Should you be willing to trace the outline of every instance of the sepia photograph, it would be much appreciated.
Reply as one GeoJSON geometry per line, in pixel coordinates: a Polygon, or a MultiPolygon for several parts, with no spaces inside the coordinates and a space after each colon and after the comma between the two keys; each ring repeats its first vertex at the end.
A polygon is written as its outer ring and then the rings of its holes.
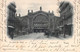
{"type": "Polygon", "coordinates": [[[8,13],[7,21],[7,36],[12,39],[15,40],[19,40],[26,39],[24,40],[29,39],[63,39],[72,38],[73,34],[73,7],[71,3],[66,1],[62,1],[57,3],[53,3],[53,5],[49,5],[49,2],[46,6],[46,4],[36,3],[27,4],[27,0],[24,4],[24,2],[20,3],[18,3],[15,1],[12,2],[11,1],[7,7],[8,10],[7,15],[8,13]],[[57,13],[58,15],[55,14],[57,13]],[[54,7],[55,6],[57,7],[54,7]],[[55,9],[57,10],[54,10],[55,9]]]}
{"type": "Polygon", "coordinates": [[[80,0],[0,0],[0,52],[80,52],[80,0]]]}

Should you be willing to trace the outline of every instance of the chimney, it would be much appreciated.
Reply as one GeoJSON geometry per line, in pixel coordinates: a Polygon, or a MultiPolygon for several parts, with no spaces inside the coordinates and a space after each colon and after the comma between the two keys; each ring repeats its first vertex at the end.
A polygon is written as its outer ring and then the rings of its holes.
{"type": "Polygon", "coordinates": [[[52,13],[53,14],[54,14],[53,10],[52,13]]]}
{"type": "Polygon", "coordinates": [[[33,10],[31,10],[31,13],[33,13],[33,10]]]}
{"type": "Polygon", "coordinates": [[[19,14],[19,17],[21,17],[21,14],[19,14]]]}
{"type": "Polygon", "coordinates": [[[42,11],[42,7],[40,7],[40,11],[42,11]]]}
{"type": "Polygon", "coordinates": [[[50,14],[50,11],[49,12],[50,14]]]}
{"type": "Polygon", "coordinates": [[[28,10],[28,13],[30,13],[30,10],[28,10]]]}

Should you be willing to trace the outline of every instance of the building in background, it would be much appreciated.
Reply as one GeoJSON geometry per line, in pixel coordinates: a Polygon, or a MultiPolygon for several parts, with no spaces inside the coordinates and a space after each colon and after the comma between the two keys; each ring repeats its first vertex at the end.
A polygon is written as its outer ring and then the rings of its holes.
{"type": "Polygon", "coordinates": [[[8,22],[7,20],[8,23],[8,27],[7,25],[8,29],[8,34],[13,40],[13,35],[15,27],[14,26],[15,22],[14,24],[15,20],[15,16],[16,8],[15,10],[16,6],[14,3],[10,3],[8,6],[8,22]]]}
{"type": "Polygon", "coordinates": [[[60,11],[59,10],[60,14],[60,21],[59,19],[60,23],[59,21],[60,27],[62,29],[61,34],[63,34],[65,38],[66,35],[72,35],[73,24],[72,21],[73,17],[72,19],[73,15],[73,9],[72,5],[68,2],[61,2],[60,7],[59,5],[60,11]]]}
{"type": "Polygon", "coordinates": [[[50,12],[46,12],[42,11],[42,7],[40,7],[40,10],[36,12],[33,12],[33,10],[28,10],[28,15],[22,16],[21,19],[22,22],[24,27],[23,28],[22,27],[23,31],[34,32],[40,32],[53,31],[54,29],[54,17],[55,17],[52,11],[50,14],[50,12]]]}
{"type": "Polygon", "coordinates": [[[13,38],[13,37],[15,33],[15,32],[19,31],[21,27],[20,20],[18,18],[17,19],[15,14],[16,12],[16,7],[15,3],[10,3],[8,6],[8,19],[7,23],[8,31],[7,31],[9,36],[12,38],[13,38]]]}

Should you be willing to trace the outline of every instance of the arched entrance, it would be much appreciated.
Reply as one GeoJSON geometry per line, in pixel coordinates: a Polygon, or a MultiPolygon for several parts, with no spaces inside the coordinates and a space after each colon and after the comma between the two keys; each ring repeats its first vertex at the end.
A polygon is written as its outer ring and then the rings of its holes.
{"type": "Polygon", "coordinates": [[[48,30],[46,29],[34,29],[34,32],[46,32],[48,30]]]}
{"type": "Polygon", "coordinates": [[[49,21],[48,17],[42,14],[39,14],[36,16],[35,17],[33,20],[33,31],[36,32],[44,32],[48,30],[48,25],[49,27],[48,23],[49,25],[49,21]]]}

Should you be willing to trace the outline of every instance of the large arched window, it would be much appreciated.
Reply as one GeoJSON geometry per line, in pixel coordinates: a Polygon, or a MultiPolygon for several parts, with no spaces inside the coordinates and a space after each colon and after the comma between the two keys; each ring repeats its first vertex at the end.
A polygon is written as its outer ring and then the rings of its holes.
{"type": "Polygon", "coordinates": [[[48,28],[48,24],[49,20],[47,16],[43,14],[38,14],[38,16],[37,14],[33,20],[33,25],[35,29],[43,29],[48,28]]]}
{"type": "Polygon", "coordinates": [[[41,22],[39,21],[45,22],[43,21],[48,21],[48,20],[47,16],[40,14],[36,16],[35,15],[34,21],[41,22]]]}

